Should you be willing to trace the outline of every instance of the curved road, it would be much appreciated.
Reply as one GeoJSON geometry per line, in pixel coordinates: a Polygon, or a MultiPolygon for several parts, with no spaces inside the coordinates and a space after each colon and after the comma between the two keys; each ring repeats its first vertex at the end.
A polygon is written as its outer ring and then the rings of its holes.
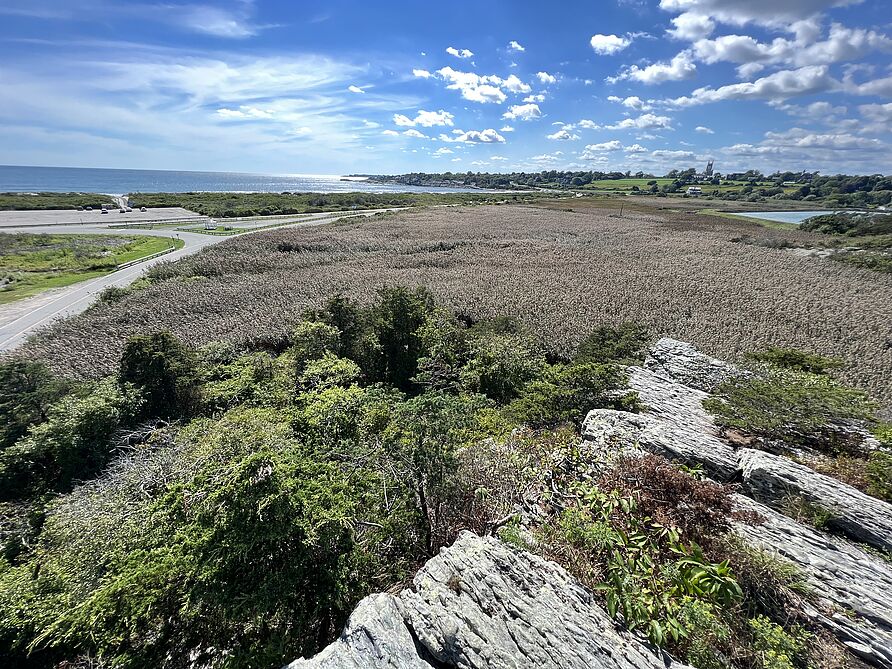
{"type": "MultiPolygon", "coordinates": [[[[70,316],[85,311],[102,290],[110,286],[127,286],[142,275],[146,269],[157,263],[176,260],[195,253],[206,247],[226,241],[231,236],[219,236],[173,230],[114,229],[100,225],[69,225],[62,227],[58,225],[13,227],[0,226],[0,232],[20,233],[75,234],[116,234],[177,237],[185,242],[184,247],[173,252],[118,270],[107,275],[11,303],[0,307],[0,352],[10,351],[20,345],[38,329],[56,319],[70,316]]],[[[299,220],[279,227],[322,225],[349,216],[363,215],[368,216],[393,209],[373,210],[315,214],[304,217],[299,220]]],[[[258,229],[245,231],[237,236],[265,231],[258,229]]]]}

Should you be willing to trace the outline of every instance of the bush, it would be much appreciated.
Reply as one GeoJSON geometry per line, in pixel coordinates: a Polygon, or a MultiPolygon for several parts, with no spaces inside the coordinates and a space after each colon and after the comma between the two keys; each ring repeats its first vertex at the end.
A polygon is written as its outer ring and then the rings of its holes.
{"type": "Polygon", "coordinates": [[[804,666],[806,659],[808,634],[800,628],[795,627],[789,632],[763,615],[748,621],[753,635],[753,649],[763,669],[791,669],[804,666]]]}
{"type": "Polygon", "coordinates": [[[509,402],[520,395],[524,388],[546,370],[547,364],[544,356],[539,351],[535,343],[525,336],[511,332],[494,331],[487,328],[476,328],[476,332],[472,334],[469,343],[468,359],[460,373],[461,386],[469,392],[483,394],[501,404],[509,402]]]}
{"type": "Polygon", "coordinates": [[[790,370],[821,375],[826,374],[829,370],[841,367],[843,363],[837,359],[822,356],[794,349],[772,347],[762,352],[751,353],[746,356],[755,361],[790,370]]]}
{"type": "Polygon", "coordinates": [[[47,491],[64,491],[69,489],[74,481],[91,477],[109,462],[114,451],[113,437],[120,428],[130,423],[141,411],[142,402],[139,393],[129,386],[119,386],[111,378],[100,383],[86,396],[69,395],[49,408],[46,421],[31,428],[26,436],[0,454],[0,495],[4,499],[14,499],[47,491]]]}
{"type": "Polygon", "coordinates": [[[70,384],[54,378],[43,363],[14,359],[0,362],[0,451],[10,447],[23,436],[31,425],[38,424],[46,420],[49,407],[66,393],[70,388],[70,384]]]}
{"type": "Polygon", "coordinates": [[[611,408],[623,410],[631,410],[637,407],[637,396],[633,393],[624,392],[627,378],[618,366],[589,363],[550,366],[540,378],[531,382],[520,391],[520,397],[511,403],[505,413],[514,421],[536,427],[552,425],[562,422],[568,422],[579,425],[589,411],[596,408],[611,408]]]}
{"type": "Polygon", "coordinates": [[[125,345],[120,364],[119,377],[122,384],[131,384],[141,392],[144,398],[143,415],[147,417],[173,418],[191,415],[198,405],[198,358],[172,334],[167,331],[152,334],[132,336],[125,345]]]}
{"type": "Polygon", "coordinates": [[[615,362],[625,364],[637,364],[643,362],[646,349],[651,339],[647,330],[633,323],[623,323],[615,327],[604,326],[593,331],[577,348],[575,359],[578,362],[591,362],[598,363],[615,362]]]}
{"type": "Polygon", "coordinates": [[[888,502],[892,502],[892,453],[884,451],[875,451],[869,455],[866,467],[867,477],[869,482],[868,487],[868,492],[873,495],[888,502]]]}
{"type": "Polygon", "coordinates": [[[832,452],[849,446],[836,427],[849,420],[873,420],[874,406],[863,392],[841,386],[825,376],[787,369],[774,368],[749,378],[727,381],[717,388],[714,396],[703,401],[704,407],[714,415],[721,426],[736,429],[768,439],[779,440],[832,452]]]}

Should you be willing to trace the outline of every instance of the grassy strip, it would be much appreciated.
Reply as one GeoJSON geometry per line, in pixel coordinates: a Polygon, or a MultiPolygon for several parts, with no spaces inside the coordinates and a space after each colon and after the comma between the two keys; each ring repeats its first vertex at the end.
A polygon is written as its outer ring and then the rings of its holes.
{"type": "Polygon", "coordinates": [[[763,227],[779,230],[796,230],[800,227],[796,224],[779,222],[735,213],[721,211],[713,209],[703,209],[696,212],[700,214],[757,224],[763,227]]]}
{"type": "Polygon", "coordinates": [[[112,197],[103,194],[74,192],[66,193],[43,192],[37,193],[18,193],[6,192],[0,194],[0,210],[38,210],[71,209],[90,206],[96,208],[106,205],[112,207],[116,206],[112,197]]]}
{"type": "Polygon", "coordinates": [[[104,235],[78,235],[4,234],[0,237],[0,305],[34,295],[49,289],[63,287],[112,273],[119,265],[167,251],[180,248],[185,244],[182,240],[159,237],[104,235]]]}

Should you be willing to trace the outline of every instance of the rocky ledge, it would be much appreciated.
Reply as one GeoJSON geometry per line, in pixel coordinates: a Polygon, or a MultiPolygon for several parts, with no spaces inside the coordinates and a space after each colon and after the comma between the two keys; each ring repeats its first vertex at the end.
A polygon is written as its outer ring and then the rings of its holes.
{"type": "Polygon", "coordinates": [[[558,565],[514,548],[493,537],[481,537],[465,531],[454,544],[426,563],[413,580],[412,587],[397,595],[375,594],[360,602],[339,639],[311,659],[300,659],[288,665],[287,669],[384,668],[429,669],[455,668],[468,669],[500,668],[629,669],[690,669],[617,628],[590,593],[558,565]]]}

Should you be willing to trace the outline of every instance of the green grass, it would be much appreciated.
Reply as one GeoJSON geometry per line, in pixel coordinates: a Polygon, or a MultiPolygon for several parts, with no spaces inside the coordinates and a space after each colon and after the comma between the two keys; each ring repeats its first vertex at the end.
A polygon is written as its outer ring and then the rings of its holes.
{"type": "Polygon", "coordinates": [[[0,234],[0,304],[6,304],[47,290],[66,286],[113,272],[119,265],[150,256],[171,249],[181,248],[185,243],[181,240],[158,237],[110,235],[0,234]]]}
{"type": "Polygon", "coordinates": [[[90,206],[97,209],[104,205],[115,206],[113,198],[107,195],[92,193],[52,193],[48,192],[32,193],[19,193],[5,192],[0,194],[0,210],[34,210],[73,209],[90,206]]]}
{"type": "Polygon", "coordinates": [[[795,224],[774,221],[753,217],[747,216],[741,213],[726,212],[713,209],[701,209],[697,213],[716,217],[742,221],[753,223],[766,228],[781,230],[798,230],[799,226],[795,224]]]}

